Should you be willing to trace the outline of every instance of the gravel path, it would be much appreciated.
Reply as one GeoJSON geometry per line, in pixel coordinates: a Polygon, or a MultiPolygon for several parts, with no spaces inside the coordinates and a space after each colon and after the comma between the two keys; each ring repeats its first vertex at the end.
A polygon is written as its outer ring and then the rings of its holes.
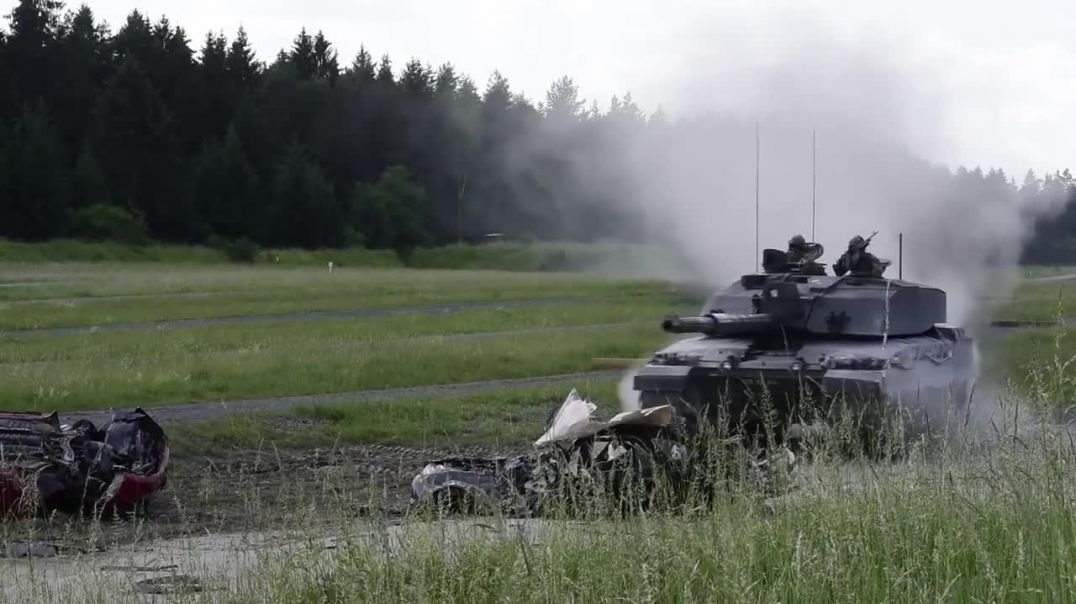
{"type": "MultiPolygon", "coordinates": [[[[144,408],[159,422],[163,423],[209,419],[222,417],[231,414],[270,411],[276,412],[288,410],[298,406],[348,402],[357,404],[406,398],[419,397],[437,398],[466,394],[492,392],[527,386],[564,384],[565,386],[589,380],[613,380],[623,375],[622,369],[510,379],[502,379],[474,382],[356,391],[350,392],[228,401],[187,403],[144,408]]],[[[106,410],[61,413],[64,422],[86,419],[99,423],[109,420],[110,412],[106,410]]]]}
{"type": "Polygon", "coordinates": [[[1076,273],[1070,273],[1072,274],[1067,274],[1048,276],[1037,277],[1026,279],[1027,281],[1040,282],[1050,282],[1063,281],[1076,280],[1076,273]]]}
{"type": "MultiPolygon", "coordinates": [[[[1000,329],[1004,330],[1009,329],[1046,328],[1051,328],[1059,326],[1059,322],[1052,320],[1045,321],[1041,320],[995,320],[990,323],[991,329],[1000,329]]],[[[1076,318],[1063,318],[1066,324],[1076,323],[1076,318]]]]}
{"type": "Polygon", "coordinates": [[[553,298],[521,299],[455,303],[435,305],[409,306],[332,311],[315,311],[288,313],[183,319],[121,323],[87,326],[0,331],[0,336],[35,336],[88,334],[96,332],[147,329],[163,330],[202,326],[251,324],[293,321],[380,317],[404,314],[436,314],[478,309],[537,306],[586,302],[592,299],[580,297],[561,297],[553,298]]]}
{"type": "Polygon", "coordinates": [[[28,298],[4,301],[4,305],[18,306],[35,305],[69,305],[104,302],[111,302],[129,300],[154,299],[189,298],[207,297],[234,294],[250,293],[242,290],[233,291],[179,292],[91,295],[72,297],[62,297],[28,298]]]}

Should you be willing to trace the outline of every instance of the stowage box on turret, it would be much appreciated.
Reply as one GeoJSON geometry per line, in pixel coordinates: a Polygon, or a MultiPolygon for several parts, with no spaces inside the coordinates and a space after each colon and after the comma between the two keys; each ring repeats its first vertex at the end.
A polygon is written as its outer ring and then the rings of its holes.
{"type": "Polygon", "coordinates": [[[823,250],[816,244],[793,262],[780,250],[765,250],[763,274],[747,274],[707,300],[698,317],[666,317],[662,327],[670,333],[697,334],[658,351],[633,379],[643,407],[672,403],[688,418],[722,418],[732,431],[758,433],[767,427],[780,434],[794,426],[816,425],[850,417],[858,421],[900,416],[904,428],[919,430],[941,425],[966,403],[974,372],[972,339],[960,328],[946,324],[946,294],[938,288],[881,277],[887,264],[866,253],[863,238],[854,239],[850,251],[867,256],[841,260],[853,270],[842,276],[829,276],[817,260],[823,250]]]}

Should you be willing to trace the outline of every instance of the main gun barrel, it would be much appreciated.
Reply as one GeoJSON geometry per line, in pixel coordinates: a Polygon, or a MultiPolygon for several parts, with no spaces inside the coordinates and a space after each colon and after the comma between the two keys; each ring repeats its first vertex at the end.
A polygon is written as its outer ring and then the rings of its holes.
{"type": "Polygon", "coordinates": [[[664,331],[671,333],[703,333],[707,335],[718,337],[730,337],[759,334],[773,329],[779,324],[772,314],[765,313],[755,314],[737,314],[711,313],[706,315],[685,317],[671,316],[666,318],[662,324],[664,331]]]}

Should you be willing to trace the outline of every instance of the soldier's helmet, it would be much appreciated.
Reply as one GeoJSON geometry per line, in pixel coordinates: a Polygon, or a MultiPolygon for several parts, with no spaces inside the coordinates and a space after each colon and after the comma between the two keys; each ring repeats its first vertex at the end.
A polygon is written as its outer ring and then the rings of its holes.
{"type": "Polygon", "coordinates": [[[788,243],[789,248],[797,248],[805,246],[806,244],[805,238],[801,235],[796,235],[790,239],[788,243]]]}
{"type": "Polygon", "coordinates": [[[857,235],[850,240],[849,245],[849,250],[856,249],[861,249],[865,247],[865,241],[862,237],[857,235]]]}

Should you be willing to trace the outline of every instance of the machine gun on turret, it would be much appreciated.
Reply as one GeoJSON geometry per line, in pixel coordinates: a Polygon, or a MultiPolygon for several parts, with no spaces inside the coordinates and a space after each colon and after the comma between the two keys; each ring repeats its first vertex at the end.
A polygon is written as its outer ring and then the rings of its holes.
{"type": "Polygon", "coordinates": [[[872,240],[880,231],[873,231],[871,235],[864,239],[862,239],[862,243],[859,245],[859,249],[864,250],[869,246],[872,240]]]}

